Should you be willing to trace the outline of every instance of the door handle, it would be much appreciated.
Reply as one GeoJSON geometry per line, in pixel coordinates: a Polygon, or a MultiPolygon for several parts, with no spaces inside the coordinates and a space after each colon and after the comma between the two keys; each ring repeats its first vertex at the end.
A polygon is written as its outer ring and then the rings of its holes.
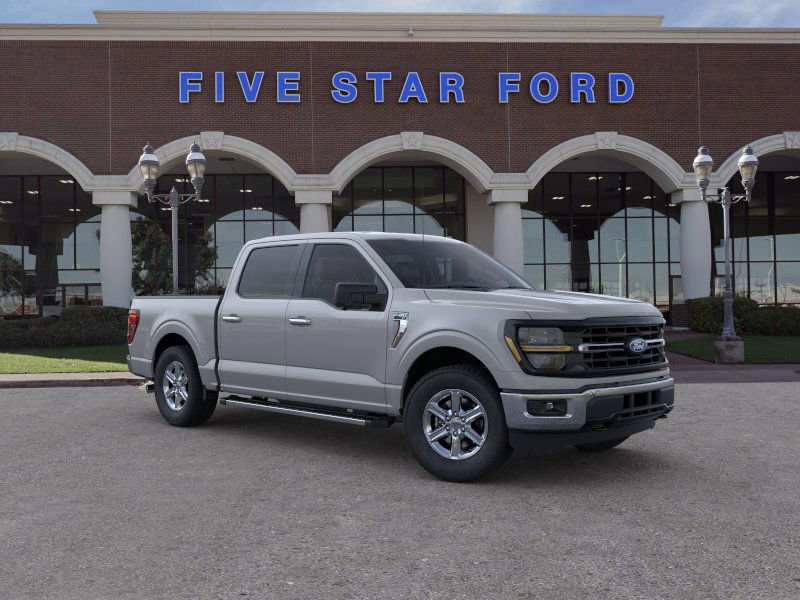
{"type": "Polygon", "coordinates": [[[293,325],[302,326],[307,326],[311,324],[311,320],[302,316],[299,316],[294,318],[289,318],[289,323],[293,325]]]}
{"type": "Polygon", "coordinates": [[[233,314],[229,315],[224,315],[222,318],[223,321],[228,322],[232,322],[236,323],[241,322],[241,318],[237,315],[233,314]]]}

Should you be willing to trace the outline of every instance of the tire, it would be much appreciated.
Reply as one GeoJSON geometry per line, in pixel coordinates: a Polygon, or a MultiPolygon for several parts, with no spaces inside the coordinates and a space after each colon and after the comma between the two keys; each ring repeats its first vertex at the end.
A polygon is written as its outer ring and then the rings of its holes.
{"type": "Polygon", "coordinates": [[[500,466],[508,457],[512,450],[508,442],[508,432],[497,388],[483,370],[469,365],[446,366],[432,371],[419,380],[409,394],[405,409],[404,422],[408,443],[412,454],[422,467],[432,474],[446,481],[465,482],[476,480],[500,466]],[[453,420],[452,408],[454,391],[460,408],[457,419],[453,420]],[[458,440],[458,449],[451,444],[454,439],[458,440]]]}
{"type": "Polygon", "coordinates": [[[626,436],[601,442],[582,444],[575,445],[575,448],[583,451],[592,452],[597,452],[607,450],[615,447],[626,441],[631,436],[626,436]]]}
{"type": "Polygon", "coordinates": [[[179,427],[186,427],[199,425],[207,421],[212,415],[216,407],[218,393],[207,390],[203,386],[192,350],[189,346],[172,346],[162,353],[156,364],[154,382],[156,402],[161,415],[169,424],[179,427]],[[176,379],[184,384],[174,385],[169,379],[176,379]],[[179,393],[182,388],[186,395],[179,393]],[[170,390],[178,390],[175,394],[170,390]]]}

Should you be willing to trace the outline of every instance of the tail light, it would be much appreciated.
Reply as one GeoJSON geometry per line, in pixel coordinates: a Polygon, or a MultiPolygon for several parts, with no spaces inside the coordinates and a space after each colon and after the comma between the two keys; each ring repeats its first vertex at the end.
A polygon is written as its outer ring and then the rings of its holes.
{"type": "Polygon", "coordinates": [[[137,309],[130,309],[128,314],[127,337],[127,341],[128,345],[132,344],[139,323],[140,317],[140,311],[137,309]]]}

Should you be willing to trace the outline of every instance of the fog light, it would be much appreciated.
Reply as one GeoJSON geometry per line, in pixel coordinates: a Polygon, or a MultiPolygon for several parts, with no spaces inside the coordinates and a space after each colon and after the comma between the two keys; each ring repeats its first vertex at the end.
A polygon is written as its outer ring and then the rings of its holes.
{"type": "Polygon", "coordinates": [[[565,416],[567,413],[567,401],[562,399],[560,400],[529,400],[527,403],[527,413],[534,416],[565,416]]]}

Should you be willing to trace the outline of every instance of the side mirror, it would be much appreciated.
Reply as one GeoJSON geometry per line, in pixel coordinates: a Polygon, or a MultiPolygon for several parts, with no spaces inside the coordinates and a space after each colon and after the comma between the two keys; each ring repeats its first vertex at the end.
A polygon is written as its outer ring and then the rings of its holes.
{"type": "Polygon", "coordinates": [[[340,282],[336,284],[334,298],[336,306],[345,309],[352,309],[377,308],[383,306],[387,297],[387,293],[379,293],[376,284],[366,284],[340,282]]]}

